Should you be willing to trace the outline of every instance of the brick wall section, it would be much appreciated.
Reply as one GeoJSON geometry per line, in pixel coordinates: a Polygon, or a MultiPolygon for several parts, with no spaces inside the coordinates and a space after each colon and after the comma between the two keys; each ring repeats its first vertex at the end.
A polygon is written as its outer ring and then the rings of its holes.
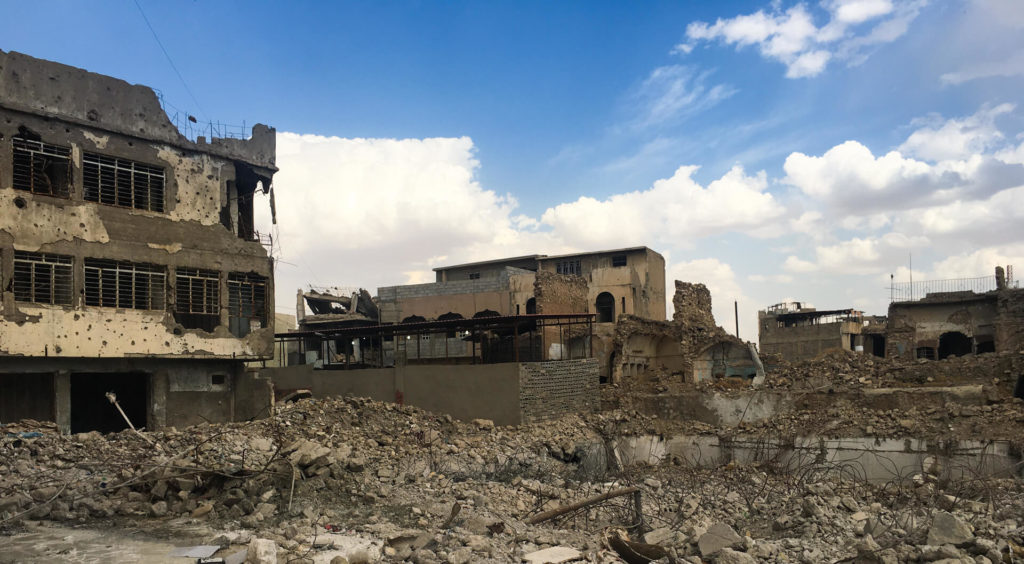
{"type": "Polygon", "coordinates": [[[532,423],[555,418],[571,413],[587,413],[599,411],[600,403],[599,380],[599,368],[598,359],[586,359],[524,363],[520,363],[520,408],[523,423],[532,423]]]}
{"type": "Polygon", "coordinates": [[[538,314],[587,313],[588,309],[588,283],[582,276],[564,275],[542,270],[537,272],[534,284],[534,293],[536,301],[538,314]]]}

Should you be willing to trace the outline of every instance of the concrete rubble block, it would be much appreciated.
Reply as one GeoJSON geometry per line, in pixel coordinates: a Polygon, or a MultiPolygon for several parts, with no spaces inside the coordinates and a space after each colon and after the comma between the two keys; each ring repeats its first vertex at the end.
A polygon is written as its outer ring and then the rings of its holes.
{"type": "Polygon", "coordinates": [[[735,531],[732,527],[724,523],[719,522],[712,525],[707,532],[700,536],[698,540],[698,547],[702,556],[705,557],[715,554],[725,548],[734,548],[742,545],[743,539],[735,531]]]}
{"type": "Polygon", "coordinates": [[[954,515],[944,511],[935,512],[931,526],[928,531],[927,544],[934,546],[940,546],[946,544],[957,546],[966,544],[973,540],[974,536],[972,527],[954,515]]]}
{"type": "Polygon", "coordinates": [[[341,557],[351,564],[374,562],[380,560],[383,553],[382,542],[356,535],[349,535],[334,533],[319,533],[315,539],[309,538],[306,544],[319,548],[327,549],[317,553],[315,558],[316,562],[329,562],[337,557],[341,557]]]}
{"type": "Polygon", "coordinates": [[[255,538],[250,542],[246,556],[245,564],[277,564],[277,556],[278,548],[276,543],[272,540],[255,538]]]}
{"type": "Polygon", "coordinates": [[[751,555],[744,552],[737,551],[730,548],[723,548],[716,556],[714,560],[714,564],[756,564],[757,560],[751,555]]]}
{"type": "Polygon", "coordinates": [[[687,543],[687,537],[682,533],[669,528],[659,528],[645,534],[643,538],[644,542],[648,544],[654,544],[664,546],[681,546],[687,543]]]}
{"type": "Polygon", "coordinates": [[[523,556],[523,561],[532,564],[560,564],[579,559],[584,555],[580,551],[564,546],[555,546],[532,552],[523,556]]]}

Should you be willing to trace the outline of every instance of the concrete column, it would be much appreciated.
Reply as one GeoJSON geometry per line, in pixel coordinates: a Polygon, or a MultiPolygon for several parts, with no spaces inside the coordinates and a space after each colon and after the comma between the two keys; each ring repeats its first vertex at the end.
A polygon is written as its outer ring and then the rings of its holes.
{"type": "Polygon", "coordinates": [[[167,398],[169,387],[169,377],[166,370],[159,370],[149,376],[149,406],[146,427],[149,430],[154,430],[162,428],[166,426],[166,414],[167,398]]]}
{"type": "Polygon", "coordinates": [[[70,434],[71,415],[70,372],[65,370],[59,371],[53,375],[54,391],[54,417],[60,433],[65,434],[70,434]]]}

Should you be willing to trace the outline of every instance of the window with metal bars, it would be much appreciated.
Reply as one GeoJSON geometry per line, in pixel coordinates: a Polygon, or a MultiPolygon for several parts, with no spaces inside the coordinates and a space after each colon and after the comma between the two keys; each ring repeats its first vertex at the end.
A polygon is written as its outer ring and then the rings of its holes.
{"type": "Polygon", "coordinates": [[[66,198],[70,196],[71,178],[70,148],[45,143],[21,137],[14,137],[12,141],[13,147],[13,187],[20,190],[66,198]]]}
{"type": "Polygon", "coordinates": [[[84,152],[82,162],[84,200],[105,204],[159,212],[164,212],[164,183],[165,177],[163,168],[153,166],[126,159],[84,152]]]}
{"type": "Polygon", "coordinates": [[[558,274],[575,275],[582,275],[581,264],[581,260],[578,259],[574,260],[567,260],[556,262],[556,271],[558,274]]]}
{"type": "Polygon", "coordinates": [[[229,329],[232,334],[238,337],[244,337],[252,331],[266,326],[267,322],[266,299],[266,278],[252,273],[228,273],[228,287],[229,329]]]}
{"type": "Polygon", "coordinates": [[[71,305],[73,293],[72,257],[61,255],[15,251],[14,260],[13,288],[16,301],[63,305],[71,305]]]}
{"type": "Polygon", "coordinates": [[[217,271],[179,267],[175,269],[175,303],[174,314],[176,321],[186,328],[199,329],[211,332],[220,324],[219,275],[217,271]]]}
{"type": "Polygon", "coordinates": [[[92,306],[154,310],[165,309],[166,275],[164,266],[103,259],[84,259],[85,287],[85,305],[92,306]]]}

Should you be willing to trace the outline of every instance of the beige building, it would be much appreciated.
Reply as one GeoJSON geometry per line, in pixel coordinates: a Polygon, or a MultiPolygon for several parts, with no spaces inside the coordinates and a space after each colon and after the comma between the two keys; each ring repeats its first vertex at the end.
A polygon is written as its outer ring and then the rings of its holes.
{"type": "Polygon", "coordinates": [[[863,351],[863,340],[861,334],[863,326],[863,316],[861,312],[852,309],[834,310],[819,310],[804,306],[799,302],[788,302],[775,305],[758,312],[759,332],[759,349],[762,354],[778,354],[784,359],[792,362],[814,358],[826,350],[840,349],[852,351],[863,351]]]}
{"type": "MultiPolygon", "coordinates": [[[[553,328],[545,329],[543,359],[574,358],[585,350],[599,360],[603,379],[609,379],[614,336],[614,322],[621,313],[656,320],[666,319],[665,282],[665,261],[661,255],[645,246],[628,248],[552,256],[530,255],[435,268],[436,279],[434,283],[378,288],[378,296],[381,322],[388,323],[534,314],[585,313],[595,314],[594,338],[584,344],[582,335],[556,335],[553,328]]],[[[456,350],[462,355],[471,354],[472,347],[453,334],[443,344],[426,336],[416,343],[396,343],[394,353],[398,362],[412,358],[421,359],[443,354],[446,359],[452,359],[456,350]]]]}
{"type": "Polygon", "coordinates": [[[152,89],[23,54],[0,52],[0,421],[30,418],[56,421],[63,431],[116,430],[127,425],[104,395],[112,390],[135,425],[151,428],[248,417],[241,396],[250,393],[242,362],[273,358],[273,265],[253,226],[253,206],[261,200],[265,206],[275,168],[275,130],[262,125],[253,126],[250,139],[188,139],[171,123],[152,89]]]}

